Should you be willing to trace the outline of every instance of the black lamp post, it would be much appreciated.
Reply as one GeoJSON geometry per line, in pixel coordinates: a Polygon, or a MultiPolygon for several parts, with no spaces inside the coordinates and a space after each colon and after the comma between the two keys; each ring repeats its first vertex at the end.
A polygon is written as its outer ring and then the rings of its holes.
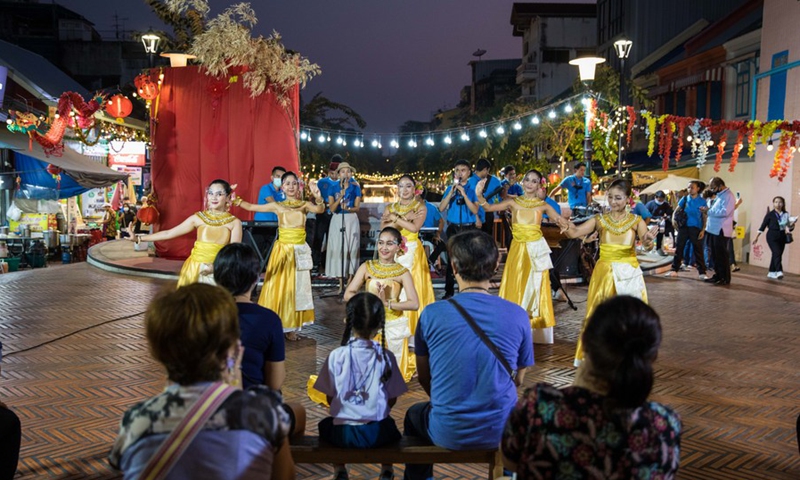
{"type": "Polygon", "coordinates": [[[601,63],[605,62],[605,58],[595,57],[583,57],[574,59],[569,62],[571,65],[575,65],[579,67],[579,73],[581,81],[587,89],[590,97],[584,103],[585,120],[584,143],[584,162],[586,163],[587,169],[591,170],[592,153],[593,149],[590,134],[589,127],[591,120],[591,112],[590,105],[592,93],[591,90],[591,83],[594,82],[596,66],[601,63]]]}
{"type": "MultiPolygon", "coordinates": [[[[619,99],[620,109],[623,109],[626,104],[626,100],[625,79],[626,75],[625,70],[625,59],[629,56],[633,41],[624,38],[614,42],[614,47],[621,64],[620,73],[620,92],[619,99]]],[[[622,170],[623,162],[623,150],[622,139],[623,137],[621,125],[619,128],[618,141],[618,174],[621,179],[623,176],[622,170]]],[[[625,112],[620,112],[620,116],[617,118],[624,118],[623,113],[625,112]]]]}

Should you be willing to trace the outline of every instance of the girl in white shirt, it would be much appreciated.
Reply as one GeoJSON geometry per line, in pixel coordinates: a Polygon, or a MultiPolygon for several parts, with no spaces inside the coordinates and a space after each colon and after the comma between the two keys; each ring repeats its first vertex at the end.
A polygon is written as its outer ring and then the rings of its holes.
{"type": "MultiPolygon", "coordinates": [[[[384,334],[385,312],[382,300],[374,294],[364,292],[357,294],[348,301],[346,308],[346,327],[341,346],[330,353],[320,372],[314,388],[325,394],[329,403],[331,416],[326,418],[319,423],[320,438],[338,447],[347,448],[373,448],[397,441],[402,437],[389,411],[399,396],[408,390],[399,370],[395,356],[385,347],[384,334]],[[371,339],[381,332],[381,344],[371,339]]],[[[334,468],[334,479],[339,480],[349,479],[345,464],[336,464],[334,468]]],[[[380,480],[390,480],[394,477],[392,464],[383,464],[380,480]]]]}

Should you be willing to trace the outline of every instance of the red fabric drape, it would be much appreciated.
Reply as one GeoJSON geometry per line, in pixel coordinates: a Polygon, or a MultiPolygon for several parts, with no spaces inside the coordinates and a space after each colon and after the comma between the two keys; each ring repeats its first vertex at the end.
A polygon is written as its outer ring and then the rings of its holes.
{"type": "MultiPolygon", "coordinates": [[[[198,67],[165,68],[152,142],[154,147],[151,154],[153,189],[157,193],[160,222],[156,227],[157,231],[171,228],[203,208],[206,188],[211,181],[220,178],[237,185],[236,194],[254,202],[260,187],[270,181],[272,168],[279,165],[297,172],[299,165],[296,136],[292,124],[299,116],[299,92],[297,87],[291,92],[292,104],[287,110],[277,103],[274,93],[266,93],[252,99],[240,80],[230,84],[227,79],[215,80],[201,72],[198,67]]],[[[178,259],[188,257],[195,239],[192,234],[178,239],[157,243],[157,251],[160,257],[178,259]]],[[[252,213],[232,207],[231,213],[245,220],[252,219],[252,213]]]]}

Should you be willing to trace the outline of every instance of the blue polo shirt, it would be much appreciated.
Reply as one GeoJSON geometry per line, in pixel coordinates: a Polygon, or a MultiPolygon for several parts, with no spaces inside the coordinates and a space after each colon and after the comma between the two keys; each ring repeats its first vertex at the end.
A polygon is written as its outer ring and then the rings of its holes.
{"type": "Polygon", "coordinates": [[[436,206],[429,202],[425,200],[425,204],[427,212],[425,220],[423,224],[423,228],[438,228],[439,222],[442,217],[441,213],[436,206]]]}
{"type": "MultiPolygon", "coordinates": [[[[329,190],[334,184],[338,184],[339,182],[328,177],[324,177],[318,180],[317,185],[320,191],[322,197],[327,207],[329,194],[329,190]]],[[[329,209],[325,210],[330,213],[329,209]]]]}
{"type": "Polygon", "coordinates": [[[689,194],[679,200],[678,205],[681,208],[687,213],[687,227],[703,228],[702,217],[702,213],[699,209],[706,206],[706,200],[699,194],[696,198],[692,198],[689,194]]]}
{"type": "MultiPolygon", "coordinates": [[[[470,224],[476,222],[476,216],[470,211],[465,202],[459,205],[458,198],[460,195],[456,191],[450,201],[450,203],[447,209],[446,219],[449,224],[459,225],[460,224],[470,224]]],[[[467,184],[463,186],[467,198],[474,203],[477,199],[475,192],[471,185],[467,181],[467,184]]],[[[452,189],[452,184],[446,188],[444,195],[446,197],[452,189]]]]}
{"type": "Polygon", "coordinates": [[[588,206],[586,196],[587,198],[587,193],[591,192],[592,187],[590,179],[586,176],[580,179],[574,175],[569,175],[561,182],[560,186],[568,191],[568,202],[571,209],[577,206],[588,206]]]}
{"type": "Polygon", "coordinates": [[[519,183],[515,183],[515,184],[510,186],[507,193],[511,195],[513,195],[520,196],[524,194],[524,190],[523,189],[519,183]]]}
{"type": "MultiPolygon", "coordinates": [[[[502,202],[501,191],[499,191],[490,198],[485,196],[495,192],[500,186],[500,180],[491,175],[488,175],[486,184],[483,193],[488,203],[496,204],[502,202]]],[[[475,191],[477,184],[482,180],[476,174],[472,174],[467,183],[475,191]]],[[[478,216],[482,222],[486,222],[486,213],[483,208],[479,207],[478,216]]],[[[495,218],[492,214],[489,218],[495,218]]]]}
{"type": "MultiPolygon", "coordinates": [[[[562,212],[561,207],[558,202],[557,202],[553,199],[550,197],[545,197],[544,201],[554,209],[559,216],[560,216],[562,212]]],[[[543,216],[545,218],[549,217],[545,213],[543,216]]]]}
{"type": "MultiPolygon", "coordinates": [[[[356,198],[363,196],[360,188],[356,183],[351,181],[345,191],[343,200],[335,213],[339,213],[342,211],[342,207],[351,208],[355,205],[356,198]]],[[[335,198],[341,191],[341,183],[335,180],[334,183],[328,190],[328,196],[335,198]]]]}
{"type": "MultiPolygon", "coordinates": [[[[258,198],[258,204],[264,204],[268,203],[266,198],[271,197],[277,202],[285,200],[285,194],[279,189],[275,187],[272,182],[261,187],[258,198]]],[[[254,216],[254,221],[267,221],[278,222],[277,215],[273,213],[261,212],[256,212],[254,216]]]]}
{"type": "Polygon", "coordinates": [[[643,220],[647,220],[652,217],[651,213],[645,206],[645,205],[638,201],[636,201],[631,211],[635,214],[640,216],[643,220]]]}

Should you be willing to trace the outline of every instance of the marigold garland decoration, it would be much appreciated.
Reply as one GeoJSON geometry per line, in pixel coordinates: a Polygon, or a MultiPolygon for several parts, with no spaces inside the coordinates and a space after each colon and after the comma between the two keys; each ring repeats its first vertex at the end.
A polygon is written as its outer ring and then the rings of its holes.
{"type": "Polygon", "coordinates": [[[626,108],[628,116],[627,131],[627,145],[630,146],[631,142],[632,135],[632,131],[635,124],[637,118],[635,110],[633,106],[627,106],[626,108]]]}
{"type": "Polygon", "coordinates": [[[647,152],[648,156],[652,156],[655,150],[657,119],[650,112],[646,111],[642,111],[642,117],[646,120],[647,128],[647,135],[649,140],[647,152]]]}

